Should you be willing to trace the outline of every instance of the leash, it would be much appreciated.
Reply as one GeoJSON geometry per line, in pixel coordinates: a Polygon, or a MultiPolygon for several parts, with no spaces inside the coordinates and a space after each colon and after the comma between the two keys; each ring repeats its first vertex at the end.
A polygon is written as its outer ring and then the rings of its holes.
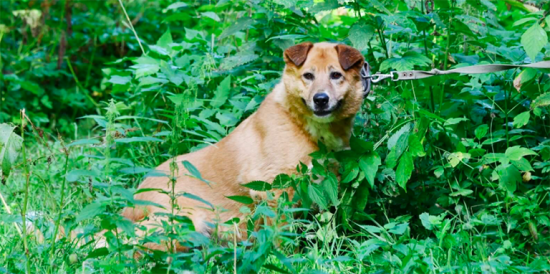
{"type": "Polygon", "coordinates": [[[507,70],[515,68],[527,68],[550,69],[550,61],[542,61],[540,62],[523,65],[499,64],[478,65],[462,67],[448,70],[443,70],[433,69],[429,71],[412,70],[408,71],[393,71],[387,74],[383,74],[379,72],[375,74],[371,74],[371,69],[369,64],[365,62],[360,72],[360,76],[364,88],[363,93],[365,98],[370,93],[371,89],[372,83],[378,83],[389,78],[393,81],[410,80],[414,80],[427,78],[438,75],[457,74],[480,74],[489,73],[507,70]]]}

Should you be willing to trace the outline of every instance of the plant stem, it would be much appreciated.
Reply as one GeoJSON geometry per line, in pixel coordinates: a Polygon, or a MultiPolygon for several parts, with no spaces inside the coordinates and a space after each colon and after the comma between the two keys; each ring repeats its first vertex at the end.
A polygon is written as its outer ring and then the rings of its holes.
{"type": "Polygon", "coordinates": [[[23,159],[23,163],[25,176],[26,180],[25,185],[24,199],[23,206],[21,214],[22,214],[22,223],[23,241],[26,259],[26,273],[30,273],[30,263],[28,246],[27,223],[26,217],[29,193],[30,179],[30,175],[29,168],[26,155],[26,150],[24,142],[25,140],[25,134],[24,130],[26,125],[25,124],[25,108],[21,112],[21,136],[22,140],[21,151],[23,159]]]}
{"type": "MultiPolygon", "coordinates": [[[[52,236],[51,242],[50,257],[50,261],[54,260],[53,259],[53,254],[55,246],[55,242],[59,227],[61,219],[61,217],[64,205],[65,190],[66,184],[66,177],[68,176],[63,176],[63,180],[61,188],[61,195],[60,202],[58,208],[59,212],[57,218],[55,222],[54,233],[52,236]]],[[[66,175],[68,170],[69,158],[69,152],[67,148],[64,148],[65,156],[65,165],[64,174],[66,175]]]]}
{"type": "MultiPolygon", "coordinates": [[[[433,88],[430,84],[429,88],[430,92],[430,97],[431,107],[432,113],[435,113],[435,105],[433,88]]],[[[427,37],[426,31],[424,28],[423,32],[424,44],[424,48],[426,57],[428,57],[429,52],[428,54],[427,37]]],[[[421,4],[421,10],[424,15],[424,6],[425,5],[421,4]]]]}
{"type": "Polygon", "coordinates": [[[509,116],[508,103],[509,97],[507,89],[504,89],[505,97],[504,104],[505,102],[505,124],[506,142],[508,148],[509,146],[509,126],[508,122],[509,116]]]}
{"type": "Polygon", "coordinates": [[[146,54],[139,38],[137,33],[134,28],[132,22],[129,17],[122,2],[122,0],[118,0],[119,3],[122,9],[130,27],[139,45],[143,55],[147,55],[146,54]]]}
{"type": "Polygon", "coordinates": [[[93,64],[97,47],[97,36],[98,35],[94,36],[94,40],[92,53],[89,65],[88,66],[87,73],[84,83],[85,81],[84,86],[87,87],[88,87],[89,79],[90,79],[90,75],[93,64]]]}
{"type": "MultiPolygon", "coordinates": [[[[450,15],[447,27],[447,41],[445,53],[443,62],[444,62],[443,70],[447,69],[448,60],[448,56],[450,47],[451,27],[452,19],[453,19],[454,1],[452,1],[451,11],[451,15],[450,15]]],[[[441,89],[440,88],[439,109],[439,113],[441,113],[441,111],[443,100],[445,88],[445,83],[443,83],[443,85],[441,89]]]]}
{"type": "MultiPolygon", "coordinates": [[[[381,30],[381,28],[378,28],[377,31],[383,47],[384,47],[386,59],[389,59],[389,55],[387,46],[385,40],[385,39],[381,30]]],[[[380,27],[382,27],[381,25],[380,27]]]]}
{"type": "Polygon", "coordinates": [[[75,73],[73,69],[69,58],[67,57],[65,57],[69,69],[76,83],[78,88],[76,89],[80,88],[85,96],[94,104],[94,106],[98,107],[99,105],[88,93],[86,89],[82,86],[75,73]]]}

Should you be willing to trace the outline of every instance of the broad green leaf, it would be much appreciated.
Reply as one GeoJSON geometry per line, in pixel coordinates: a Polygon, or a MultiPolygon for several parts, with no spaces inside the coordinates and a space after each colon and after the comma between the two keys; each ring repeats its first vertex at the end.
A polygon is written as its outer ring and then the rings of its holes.
{"type": "Polygon", "coordinates": [[[292,266],[292,261],[286,257],[280,252],[276,249],[274,249],[271,251],[280,262],[289,269],[291,273],[298,273],[295,269],[293,265],[292,266]]]}
{"type": "Polygon", "coordinates": [[[297,2],[297,0],[274,0],[273,2],[284,6],[286,8],[290,8],[295,6],[297,2]]]}
{"type": "Polygon", "coordinates": [[[130,236],[133,237],[135,236],[135,226],[133,222],[125,218],[120,217],[116,219],[115,223],[116,227],[120,229],[130,236]]]}
{"type": "Polygon", "coordinates": [[[170,10],[173,10],[186,7],[189,5],[183,2],[176,2],[171,4],[167,7],[168,8],[163,9],[163,13],[165,13],[170,10]]]}
{"type": "Polygon", "coordinates": [[[375,29],[370,25],[368,25],[363,22],[360,22],[353,25],[350,30],[348,35],[348,39],[352,42],[353,47],[361,51],[367,48],[369,42],[375,34],[375,29]]]}
{"type": "Polygon", "coordinates": [[[315,14],[319,12],[326,11],[331,11],[337,9],[339,6],[339,4],[337,0],[324,0],[326,1],[322,1],[318,2],[309,10],[311,14],[315,14]]]}
{"type": "Polygon", "coordinates": [[[22,81],[20,82],[21,88],[22,88],[38,96],[39,96],[43,95],[45,91],[44,90],[41,86],[36,83],[29,81],[22,81]]]}
{"type": "Polygon", "coordinates": [[[406,185],[411,176],[414,169],[413,159],[410,153],[411,152],[405,152],[402,156],[399,162],[399,164],[396,173],[396,181],[406,192],[406,185]]]}
{"type": "Polygon", "coordinates": [[[378,170],[378,168],[381,164],[381,160],[377,152],[372,152],[368,154],[361,156],[359,160],[359,168],[361,169],[365,176],[369,184],[373,189],[374,187],[374,180],[378,170]]]}
{"type": "Polygon", "coordinates": [[[511,164],[502,164],[496,167],[494,171],[498,176],[500,186],[512,193],[517,189],[517,184],[522,182],[522,178],[521,174],[516,167],[511,164]]]}
{"type": "Polygon", "coordinates": [[[450,4],[449,0],[435,0],[435,8],[438,8],[447,9],[451,8],[451,4],[450,4]]]}
{"type": "Polygon", "coordinates": [[[109,254],[109,249],[106,247],[99,247],[101,248],[96,248],[91,251],[86,257],[86,259],[92,259],[105,256],[109,254]]]}
{"type": "Polygon", "coordinates": [[[363,154],[369,151],[373,151],[373,143],[371,142],[366,141],[360,138],[355,136],[351,136],[350,141],[350,149],[354,152],[358,154],[363,154]]]}
{"type": "Polygon", "coordinates": [[[289,187],[291,184],[292,180],[289,175],[283,173],[276,176],[272,184],[272,188],[281,189],[283,189],[289,187]]]}
{"type": "Polygon", "coordinates": [[[204,182],[208,185],[210,186],[210,182],[202,177],[202,176],[197,168],[188,161],[186,160],[185,159],[182,163],[185,168],[190,172],[191,177],[193,177],[199,180],[204,182]]]}
{"type": "Polygon", "coordinates": [[[234,68],[251,62],[259,58],[259,56],[253,53],[242,52],[238,54],[237,55],[225,58],[222,62],[220,66],[220,69],[226,70],[230,70],[234,68]]]}
{"type": "Polygon", "coordinates": [[[164,61],[161,61],[160,69],[163,74],[167,77],[169,81],[178,86],[184,81],[184,72],[180,71],[180,70],[164,61]]]}
{"type": "Polygon", "coordinates": [[[434,171],[434,175],[438,178],[440,178],[444,173],[444,168],[440,166],[438,166],[434,171]]]}
{"type": "Polygon", "coordinates": [[[453,153],[451,153],[447,158],[449,162],[452,167],[455,167],[462,162],[462,160],[466,159],[470,159],[471,155],[467,153],[457,152],[453,153]]]}
{"type": "Polygon", "coordinates": [[[544,107],[550,105],[550,92],[547,92],[537,97],[531,104],[531,109],[534,109],[538,107],[544,107]]]}
{"type": "Polygon", "coordinates": [[[411,129],[411,123],[408,123],[403,126],[395,133],[389,138],[387,146],[390,150],[394,148],[398,143],[399,140],[402,135],[407,135],[407,136],[404,141],[408,140],[408,134],[410,133],[411,129]]]}
{"type": "Polygon", "coordinates": [[[359,168],[357,163],[353,162],[351,162],[354,166],[351,168],[346,168],[346,173],[343,174],[345,174],[341,181],[343,183],[348,183],[354,180],[359,174],[360,168],[359,168]]]}
{"type": "Polygon", "coordinates": [[[75,222],[78,223],[88,219],[92,218],[105,211],[106,205],[100,202],[95,202],[84,207],[77,217],[75,222]]]}
{"type": "Polygon", "coordinates": [[[200,197],[190,193],[182,193],[177,195],[180,196],[198,201],[207,205],[212,209],[214,209],[214,206],[209,202],[200,197]]]}
{"type": "Polygon", "coordinates": [[[513,123],[514,127],[519,128],[520,128],[524,126],[529,122],[530,116],[530,111],[526,111],[522,113],[517,115],[518,116],[514,117],[513,123]]]}
{"type": "Polygon", "coordinates": [[[531,22],[536,22],[538,21],[537,18],[533,17],[528,17],[520,19],[515,22],[514,23],[513,25],[514,27],[519,26],[526,23],[531,22]]]}
{"type": "Polygon", "coordinates": [[[353,196],[353,201],[352,205],[354,209],[360,212],[363,212],[366,206],[368,201],[369,192],[369,183],[365,181],[363,181],[358,187],[356,191],[353,196]]]}
{"type": "Polygon", "coordinates": [[[548,38],[546,32],[539,24],[540,23],[536,22],[521,36],[521,43],[525,51],[533,63],[536,56],[548,42],[548,38]]]}
{"type": "Polygon", "coordinates": [[[387,71],[391,69],[396,69],[394,70],[401,71],[412,70],[416,66],[425,66],[431,64],[431,60],[425,56],[419,53],[412,51],[408,51],[400,58],[393,58],[387,59],[382,62],[380,67],[380,71],[387,71]]]}
{"type": "Polygon", "coordinates": [[[370,3],[376,9],[384,13],[388,14],[392,14],[392,12],[385,7],[380,1],[376,0],[369,0],[368,3],[370,3]]]}
{"type": "Polygon", "coordinates": [[[253,219],[257,219],[258,216],[265,216],[270,218],[274,218],[276,215],[270,207],[263,205],[261,205],[257,207],[254,213],[253,219]]]}
{"type": "MultiPolygon", "coordinates": [[[[396,150],[391,150],[386,157],[385,160],[386,167],[392,169],[397,165],[398,156],[397,155],[396,150]]],[[[366,177],[366,174],[365,175],[366,177]]]]}
{"type": "Polygon", "coordinates": [[[448,195],[452,197],[461,196],[468,196],[473,193],[473,191],[469,189],[461,189],[457,191],[452,192],[454,193],[452,193],[448,195]]]}
{"type": "Polygon", "coordinates": [[[397,235],[403,235],[406,231],[409,225],[407,224],[409,223],[401,223],[403,224],[398,224],[393,226],[390,228],[386,226],[384,226],[388,231],[390,233],[397,235]]]}
{"type": "Polygon", "coordinates": [[[439,225],[440,225],[444,217],[443,215],[437,216],[430,215],[427,213],[422,213],[419,217],[423,226],[427,229],[429,230],[433,230],[435,228],[439,225]]]}
{"type": "Polygon", "coordinates": [[[445,126],[454,125],[464,121],[469,121],[469,119],[464,117],[462,118],[450,118],[446,120],[444,124],[445,126]]]}
{"type": "Polygon", "coordinates": [[[3,177],[7,178],[9,176],[11,168],[15,163],[18,157],[23,141],[23,139],[14,132],[15,128],[6,124],[0,124],[0,181],[3,177]]]}
{"type": "Polygon", "coordinates": [[[539,71],[539,70],[532,68],[526,68],[515,78],[520,78],[520,88],[521,86],[521,85],[528,82],[536,77],[539,71]]]}
{"type": "Polygon", "coordinates": [[[537,153],[527,148],[525,148],[518,146],[513,146],[515,147],[510,147],[506,150],[505,154],[508,159],[517,161],[524,157],[524,156],[533,155],[538,155],[537,153]]]}
{"type": "Polygon", "coordinates": [[[123,85],[128,84],[131,80],[132,78],[129,76],[123,76],[113,75],[108,81],[108,82],[119,85],[123,85]]]}
{"type": "Polygon", "coordinates": [[[338,183],[337,179],[333,173],[329,173],[327,177],[325,177],[323,181],[322,180],[321,185],[324,191],[334,206],[336,206],[339,204],[338,195],[338,183]]]}
{"type": "Polygon", "coordinates": [[[253,181],[246,184],[241,184],[242,186],[258,191],[268,191],[272,189],[271,183],[270,185],[269,183],[262,181],[253,181]]]}
{"type": "Polygon", "coordinates": [[[211,19],[217,22],[219,22],[221,20],[219,16],[214,12],[205,12],[201,13],[202,18],[203,17],[206,17],[211,19]]]}
{"type": "Polygon", "coordinates": [[[170,51],[171,49],[169,45],[173,43],[171,32],[169,28],[164,32],[164,33],[157,41],[156,45],[170,51]]]}
{"type": "Polygon", "coordinates": [[[483,124],[479,126],[475,129],[475,135],[477,139],[481,139],[486,136],[487,133],[489,129],[489,126],[485,124],[483,124]]]}
{"type": "Polygon", "coordinates": [[[413,134],[409,136],[409,150],[410,152],[413,157],[422,157],[426,155],[424,148],[417,134],[413,134]]]}
{"type": "MultiPolygon", "coordinates": [[[[157,73],[160,69],[159,65],[153,64],[139,64],[131,66],[132,69],[135,69],[134,73],[136,78],[140,78],[157,73]]],[[[149,78],[140,79],[140,86],[148,85],[158,83],[163,83],[167,81],[163,79],[159,79],[155,77],[147,77],[149,78]]]]}
{"type": "Polygon", "coordinates": [[[252,198],[245,196],[226,196],[226,198],[228,198],[232,200],[236,201],[243,204],[252,204],[254,202],[252,198]]]}
{"type": "Polygon", "coordinates": [[[433,229],[433,226],[429,219],[430,215],[427,213],[423,213],[419,215],[419,219],[420,218],[422,224],[426,229],[431,230],[433,229]]]}
{"type": "Polygon", "coordinates": [[[137,194],[145,192],[157,192],[168,195],[169,193],[164,190],[160,188],[140,188],[136,190],[134,194],[137,194]]]}
{"type": "Polygon", "coordinates": [[[237,32],[248,28],[254,23],[254,19],[248,17],[244,17],[239,19],[234,23],[232,24],[221,33],[218,39],[222,39],[231,35],[232,35],[237,32]]]}
{"type": "Polygon", "coordinates": [[[218,86],[215,95],[211,102],[211,106],[215,108],[219,108],[220,107],[226,102],[229,97],[230,92],[231,88],[231,77],[229,74],[218,86]]]}
{"type": "Polygon", "coordinates": [[[308,187],[308,195],[311,200],[319,205],[319,207],[323,210],[327,209],[327,202],[320,185],[314,184],[309,184],[308,187]]]}
{"type": "Polygon", "coordinates": [[[534,171],[530,163],[527,159],[523,158],[519,159],[521,160],[512,160],[511,163],[519,170],[525,172],[530,171],[534,171]]]}
{"type": "Polygon", "coordinates": [[[77,170],[72,170],[66,174],[67,181],[70,182],[74,182],[78,180],[81,176],[89,176],[96,177],[100,175],[95,172],[96,171],[89,170],[85,170],[75,169],[77,170]]]}

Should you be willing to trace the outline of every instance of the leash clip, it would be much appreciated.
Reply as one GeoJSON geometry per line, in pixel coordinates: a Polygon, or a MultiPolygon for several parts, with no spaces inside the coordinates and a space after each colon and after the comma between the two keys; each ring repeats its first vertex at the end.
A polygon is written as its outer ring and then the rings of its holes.
{"type": "Polygon", "coordinates": [[[395,81],[399,80],[399,76],[397,72],[393,71],[388,74],[383,74],[379,73],[379,72],[375,74],[370,76],[372,83],[377,83],[385,79],[390,78],[393,80],[391,81],[395,81]]]}

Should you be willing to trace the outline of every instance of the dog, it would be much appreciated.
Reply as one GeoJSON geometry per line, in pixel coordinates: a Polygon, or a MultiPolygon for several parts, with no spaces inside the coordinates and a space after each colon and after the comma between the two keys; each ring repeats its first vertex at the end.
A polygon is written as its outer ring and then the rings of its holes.
{"type": "MultiPolygon", "coordinates": [[[[365,61],[362,55],[358,50],[342,44],[305,42],[291,47],[284,51],[285,68],[281,80],[261,104],[258,110],[236,127],[231,133],[216,144],[191,153],[179,156],[160,165],[157,170],[170,174],[170,165],[175,162],[180,172],[174,187],[174,193],[188,193],[202,198],[217,207],[225,208],[224,212],[215,212],[209,209],[200,201],[182,196],[177,197],[177,209],[175,214],[187,216],[192,221],[196,231],[209,236],[213,233],[211,224],[218,220],[222,223],[237,216],[242,222],[244,215],[239,209],[244,205],[225,196],[250,196],[258,200],[266,199],[265,193],[252,190],[241,185],[253,181],[271,181],[280,173],[290,174],[296,171],[296,166],[301,163],[311,164],[310,154],[318,149],[318,141],[324,143],[328,149],[336,151],[348,148],[354,119],[363,102],[363,86],[360,75],[360,71],[365,61]],[[198,169],[204,179],[213,182],[210,186],[196,178],[182,175],[184,161],[188,161],[198,169]]],[[[136,194],[134,198],[160,204],[165,208],[149,205],[124,208],[122,215],[132,221],[137,222],[149,229],[159,226],[165,215],[156,213],[170,213],[172,207],[169,195],[157,192],[149,191],[136,194]]],[[[167,192],[172,192],[172,185],[168,177],[148,177],[140,184],[139,189],[160,188],[167,192]]],[[[147,243],[146,246],[152,249],[166,249],[166,245],[147,243]]],[[[291,198],[295,192],[288,188],[287,192],[291,198]]],[[[282,194],[282,190],[274,191],[276,197],[282,194]]],[[[182,247],[177,245],[177,250],[186,250],[182,247]]]]}

